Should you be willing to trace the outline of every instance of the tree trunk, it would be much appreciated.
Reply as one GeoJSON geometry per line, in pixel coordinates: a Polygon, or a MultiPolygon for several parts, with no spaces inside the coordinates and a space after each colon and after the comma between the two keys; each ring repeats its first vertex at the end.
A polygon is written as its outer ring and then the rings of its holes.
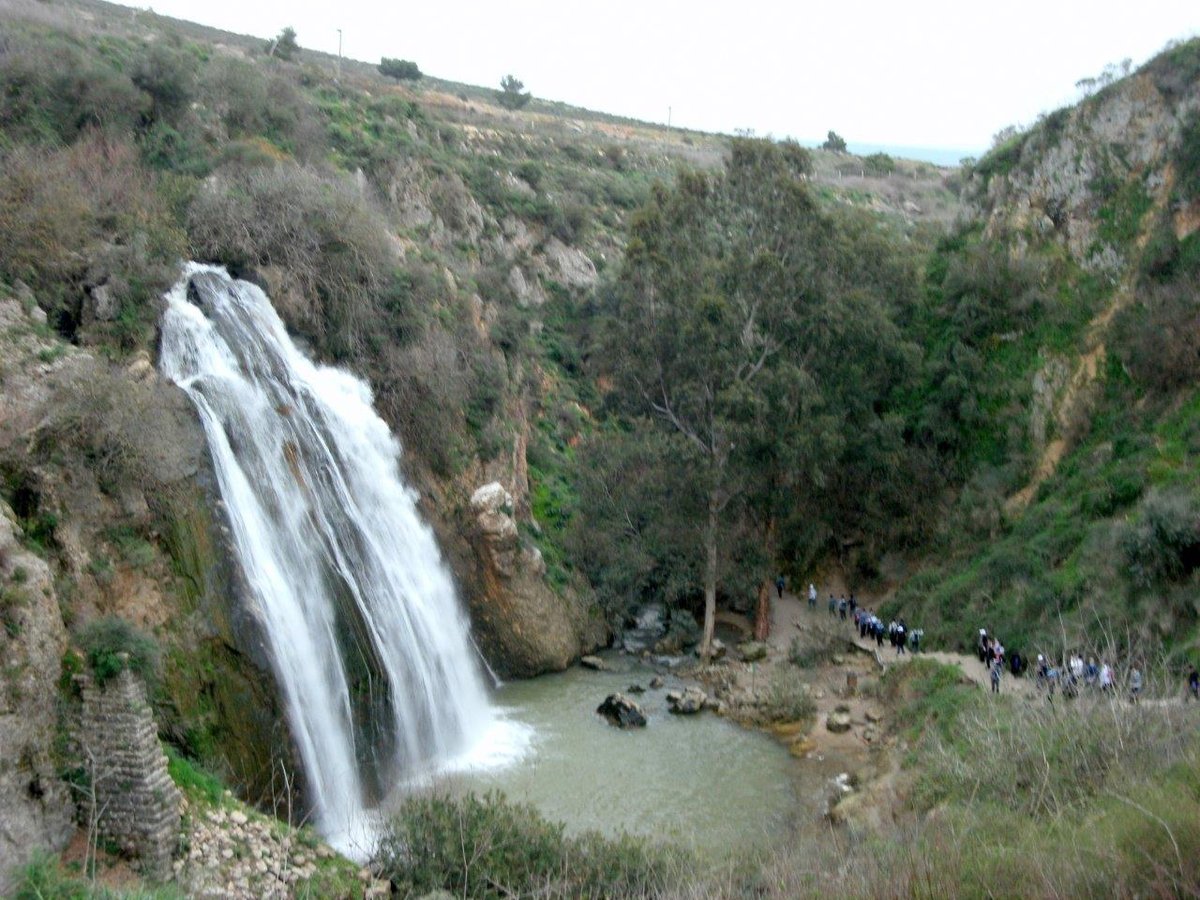
{"type": "Polygon", "coordinates": [[[715,624],[715,614],[718,550],[717,546],[718,528],[718,506],[716,490],[709,491],[708,519],[704,535],[706,556],[705,577],[705,599],[703,633],[701,648],[701,658],[706,661],[712,658],[712,646],[715,624]]]}
{"type": "MultiPolygon", "coordinates": [[[[771,592],[774,587],[769,573],[764,577],[759,587],[754,626],[754,636],[756,641],[765,641],[769,638],[771,625],[771,592]]],[[[775,517],[768,518],[764,539],[770,557],[774,558],[774,547],[775,517]]]]}
{"type": "Polygon", "coordinates": [[[766,577],[760,583],[755,615],[754,630],[755,641],[765,641],[769,638],[771,619],[771,593],[773,586],[770,578],[766,577]]]}

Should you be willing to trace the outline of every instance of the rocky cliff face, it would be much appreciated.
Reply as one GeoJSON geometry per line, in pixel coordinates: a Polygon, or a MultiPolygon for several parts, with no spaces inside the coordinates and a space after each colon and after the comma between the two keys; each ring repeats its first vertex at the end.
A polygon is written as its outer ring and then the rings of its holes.
{"type": "MultiPolygon", "coordinates": [[[[972,179],[975,215],[985,220],[987,238],[1024,235],[1027,240],[1054,239],[1062,242],[1077,263],[1117,279],[1129,261],[1129,240],[1136,240],[1139,219],[1153,207],[1169,207],[1174,174],[1171,161],[1183,137],[1186,123],[1200,110],[1200,79],[1182,77],[1178,66],[1163,58],[1073,107],[1054,112],[1028,133],[995,150],[981,162],[972,179]]],[[[1171,209],[1180,239],[1197,226],[1186,204],[1171,209]]]]}
{"type": "Polygon", "coordinates": [[[12,886],[7,876],[40,849],[62,849],[74,829],[74,802],[66,785],[58,778],[58,767],[51,754],[59,721],[58,681],[67,640],[49,567],[40,558],[21,547],[23,533],[11,508],[0,501],[0,658],[3,668],[0,674],[0,894],[6,894],[12,886]]]}
{"type": "Polygon", "coordinates": [[[546,567],[539,550],[523,541],[516,522],[514,497],[499,483],[492,482],[477,489],[470,498],[466,533],[470,536],[474,560],[473,570],[468,574],[468,602],[480,645],[493,667],[503,676],[528,677],[542,672],[562,670],[583,654],[606,641],[606,625],[571,592],[556,593],[545,580],[546,567]]]}

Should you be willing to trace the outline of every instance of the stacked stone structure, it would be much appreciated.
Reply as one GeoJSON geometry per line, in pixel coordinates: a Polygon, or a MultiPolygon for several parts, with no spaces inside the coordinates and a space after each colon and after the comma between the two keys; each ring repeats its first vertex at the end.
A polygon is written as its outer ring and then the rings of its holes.
{"type": "Polygon", "coordinates": [[[93,786],[99,835],[116,843],[121,851],[140,860],[144,873],[164,881],[172,876],[171,862],[179,840],[181,795],[171,779],[142,681],[125,668],[102,686],[88,679],[82,684],[83,707],[77,741],[93,786]]]}

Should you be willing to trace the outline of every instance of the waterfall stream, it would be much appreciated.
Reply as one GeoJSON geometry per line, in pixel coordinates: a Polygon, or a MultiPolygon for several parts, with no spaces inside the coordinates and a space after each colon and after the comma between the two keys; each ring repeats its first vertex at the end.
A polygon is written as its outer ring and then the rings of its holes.
{"type": "Polygon", "coordinates": [[[361,857],[371,851],[373,810],[394,785],[438,770],[498,765],[519,755],[528,736],[490,707],[464,614],[431,530],[419,519],[414,493],[401,482],[398,467],[399,443],[373,409],[368,385],[342,370],[316,365],[294,345],[263,291],[216,268],[191,263],[168,295],[162,327],[160,367],[193,400],[202,420],[237,551],[274,664],[318,829],[340,849],[361,857]]]}

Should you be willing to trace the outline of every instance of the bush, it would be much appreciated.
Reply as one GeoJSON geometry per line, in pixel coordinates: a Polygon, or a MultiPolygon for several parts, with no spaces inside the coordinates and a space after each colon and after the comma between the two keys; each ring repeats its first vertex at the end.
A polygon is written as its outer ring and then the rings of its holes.
{"type": "Polygon", "coordinates": [[[1200,380],[1200,296],[1186,279],[1176,283],[1148,285],[1140,290],[1137,303],[1122,311],[1117,323],[1118,339],[1115,343],[1122,359],[1136,379],[1154,391],[1171,392],[1190,387],[1200,380]]]}
{"type": "Polygon", "coordinates": [[[1179,581],[1200,567],[1200,506],[1194,496],[1182,488],[1151,490],[1141,504],[1140,514],[1135,521],[1127,525],[1122,542],[1127,567],[1133,582],[1143,588],[1168,581],[1179,581]]]}
{"type": "Polygon", "coordinates": [[[184,240],[163,197],[158,192],[158,181],[142,167],[134,145],[93,133],[62,150],[20,149],[0,156],[0,273],[10,279],[22,278],[33,287],[41,305],[62,334],[72,338],[84,319],[82,300],[86,285],[106,284],[116,304],[115,318],[94,324],[97,335],[110,337],[125,349],[146,343],[159,298],[175,275],[175,266],[183,254],[184,240]]]}
{"type": "Polygon", "coordinates": [[[381,841],[375,863],[382,875],[388,878],[402,897],[421,896],[434,891],[446,891],[461,898],[492,898],[518,896],[563,897],[661,897],[688,861],[681,852],[628,837],[612,839],[591,833],[576,837],[566,835],[563,825],[546,821],[533,807],[508,801],[502,794],[490,792],[481,797],[472,793],[461,797],[440,793],[406,799],[381,841]]]}
{"type": "Polygon", "coordinates": [[[311,338],[322,352],[335,359],[353,358],[370,344],[370,334],[378,327],[376,298],[388,290],[398,260],[382,216],[364,198],[351,178],[290,163],[244,171],[223,171],[196,196],[189,212],[188,226],[194,258],[219,261],[235,271],[268,265],[281,267],[311,306],[305,309],[282,307],[289,326],[311,338]]]}
{"type": "Polygon", "coordinates": [[[154,682],[160,676],[161,662],[161,651],[157,643],[150,637],[125,620],[115,617],[105,617],[91,622],[82,629],[78,637],[78,641],[98,683],[102,685],[126,668],[149,682],[154,682]],[[128,659],[122,659],[123,653],[128,659]]]}
{"type": "Polygon", "coordinates": [[[809,686],[796,669],[790,666],[780,666],[775,669],[760,708],[767,720],[774,722],[793,722],[811,719],[816,714],[816,704],[811,695],[809,686]]]}
{"type": "Polygon", "coordinates": [[[131,131],[139,126],[152,108],[151,98],[140,90],[109,56],[100,55],[58,36],[42,36],[20,32],[5,36],[6,46],[0,57],[0,122],[8,139],[54,143],[70,143],[91,128],[104,127],[116,133],[131,131]]]}
{"type": "Polygon", "coordinates": [[[413,81],[419,80],[423,75],[416,63],[408,60],[382,58],[378,68],[382,75],[400,81],[408,80],[413,81]]]}

